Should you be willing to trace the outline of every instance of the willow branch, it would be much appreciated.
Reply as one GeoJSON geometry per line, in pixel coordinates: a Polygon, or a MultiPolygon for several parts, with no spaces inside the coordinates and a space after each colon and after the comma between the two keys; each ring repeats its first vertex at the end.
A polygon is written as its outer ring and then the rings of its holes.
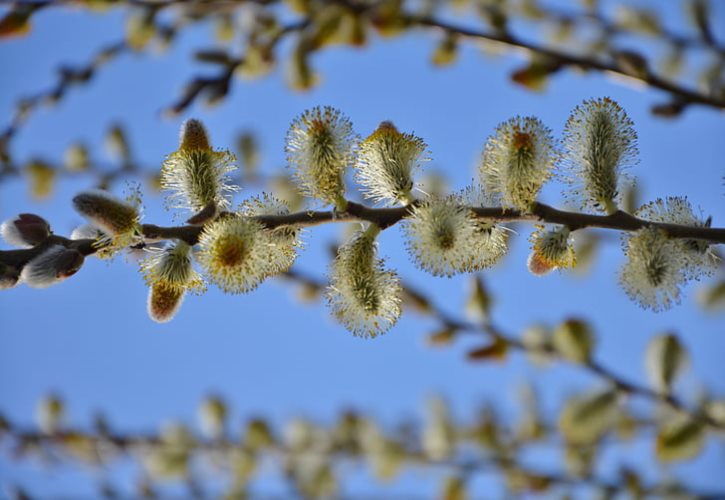
{"type": "MultiPolygon", "coordinates": [[[[563,211],[538,202],[533,205],[531,213],[523,213],[517,210],[499,207],[468,207],[476,216],[483,220],[494,222],[527,222],[560,224],[575,230],[587,228],[600,228],[623,231],[634,231],[646,227],[655,227],[663,231],[672,238],[704,240],[716,244],[725,244],[725,228],[697,227],[647,221],[619,211],[611,215],[597,215],[563,211]]],[[[347,210],[343,212],[333,211],[303,211],[285,215],[274,215],[254,216],[253,218],[269,229],[286,226],[307,227],[336,222],[367,222],[378,225],[382,230],[395,225],[411,215],[414,205],[394,208],[372,208],[349,200],[347,210]]],[[[150,224],[141,224],[139,232],[145,240],[181,240],[191,245],[197,244],[203,226],[191,225],[167,227],[150,224]]],[[[20,268],[38,254],[40,245],[29,249],[0,251],[0,263],[20,268]]],[[[101,247],[92,240],[71,240],[54,234],[51,242],[79,250],[84,256],[96,253],[101,247]]]]}
{"type": "Polygon", "coordinates": [[[719,109],[725,110],[725,98],[707,94],[692,90],[654,74],[646,67],[634,72],[624,67],[588,56],[581,56],[565,52],[561,50],[525,41],[508,32],[495,33],[466,28],[455,24],[425,16],[410,15],[405,18],[411,25],[439,30],[447,34],[455,34],[464,38],[494,42],[544,56],[564,66],[572,66],[622,76],[668,93],[681,104],[699,104],[719,109]]]}
{"type": "Polygon", "coordinates": [[[560,9],[548,5],[539,7],[545,21],[557,23],[564,23],[574,25],[591,22],[604,32],[611,35],[637,35],[646,36],[677,47],[700,48],[710,50],[721,56],[725,56],[725,47],[711,37],[706,38],[689,36],[671,31],[661,26],[657,33],[643,33],[629,29],[615,22],[608,19],[600,12],[590,10],[578,12],[560,9]]]}
{"type": "MultiPolygon", "coordinates": [[[[501,443],[502,449],[480,449],[479,456],[462,458],[455,456],[444,459],[433,459],[419,450],[421,435],[409,436],[405,439],[392,435],[383,439],[393,439],[401,445],[404,453],[403,466],[426,467],[445,470],[469,481],[474,474],[497,472],[515,473],[527,481],[525,488],[534,491],[551,486],[573,487],[578,486],[592,487],[614,493],[630,491],[627,481],[606,479],[592,474],[580,476],[528,466],[518,459],[514,450],[506,448],[506,443],[501,443]]],[[[78,454],[71,451],[82,443],[99,465],[108,463],[122,453],[132,457],[147,454],[150,449],[168,447],[160,435],[149,433],[124,433],[103,429],[99,431],[88,431],[77,429],[65,429],[47,433],[32,429],[22,429],[5,420],[5,436],[11,439],[21,455],[40,446],[59,455],[78,460],[78,454]]],[[[226,436],[215,439],[202,439],[195,436],[186,444],[188,453],[197,457],[201,454],[208,453],[215,457],[215,463],[219,464],[219,455],[245,449],[245,439],[236,440],[226,436]]],[[[334,464],[340,464],[344,460],[361,461],[366,458],[362,443],[353,442],[347,443],[330,442],[327,446],[303,451],[308,456],[314,454],[329,458],[334,464]]],[[[258,449],[250,450],[257,457],[268,456],[278,460],[281,467],[287,459],[299,454],[300,450],[291,448],[273,437],[271,442],[258,449]]],[[[642,495],[655,495],[673,492],[667,485],[653,483],[640,486],[642,495]]],[[[721,492],[704,491],[687,489],[688,493],[704,500],[721,498],[721,492]]],[[[469,439],[459,437],[455,445],[460,446],[469,439]]],[[[460,436],[467,435],[466,431],[462,429],[460,436]]],[[[536,440],[528,444],[537,444],[536,440]]]]}
{"type": "MultiPolygon", "coordinates": [[[[527,354],[538,354],[545,353],[549,358],[572,364],[551,347],[533,348],[512,335],[505,333],[488,319],[482,323],[474,323],[451,315],[434,302],[428,295],[407,283],[403,283],[404,305],[436,320],[443,328],[455,333],[482,334],[511,348],[527,354]]],[[[717,420],[705,412],[691,408],[680,399],[671,394],[661,393],[647,387],[628,381],[598,361],[590,360],[585,363],[575,365],[623,392],[630,395],[640,397],[655,403],[663,404],[695,421],[705,424],[715,429],[725,430],[725,422],[717,420]]],[[[325,283],[309,275],[293,269],[285,273],[283,277],[321,291],[326,287],[325,283]]]]}
{"type": "Polygon", "coordinates": [[[46,90],[24,98],[20,99],[16,105],[16,111],[8,126],[0,134],[0,158],[6,161],[9,156],[8,148],[10,140],[14,137],[22,125],[41,104],[49,102],[55,102],[61,99],[70,87],[88,82],[99,68],[112,59],[131,49],[124,39],[101,48],[91,59],[87,64],[75,67],[67,66],[62,66],[58,72],[58,78],[56,83],[46,90]]]}

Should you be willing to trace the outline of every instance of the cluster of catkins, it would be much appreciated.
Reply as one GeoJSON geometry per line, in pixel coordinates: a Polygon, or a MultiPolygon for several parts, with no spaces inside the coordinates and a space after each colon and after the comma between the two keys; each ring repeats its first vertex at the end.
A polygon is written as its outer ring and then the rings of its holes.
{"type": "MultiPolygon", "coordinates": [[[[455,194],[415,199],[415,174],[428,158],[426,143],[419,137],[399,131],[391,122],[383,122],[366,138],[360,141],[347,117],[332,107],[315,107],[293,120],[286,139],[287,158],[300,191],[343,214],[348,208],[344,180],[346,171],[351,167],[364,196],[379,204],[408,207],[408,214],[402,222],[407,248],[418,267],[438,277],[473,272],[492,266],[506,253],[509,230],[501,224],[479,216],[471,209],[496,206],[524,214],[532,211],[543,184],[557,174],[572,187],[567,197],[584,212],[617,213],[627,169],[636,162],[637,138],[631,121],[617,103],[607,98],[586,101],[575,109],[567,122],[561,144],[555,141],[550,130],[536,117],[515,117],[501,124],[487,140],[478,169],[478,182],[455,194]]],[[[232,211],[231,196],[237,189],[228,178],[235,167],[233,154],[214,150],[202,123],[191,119],[182,126],[180,148],[166,158],[161,171],[161,185],[169,192],[168,207],[189,210],[192,216],[188,223],[201,227],[195,246],[178,239],[152,252],[140,265],[150,289],[148,307],[151,318],[160,322],[169,321],[177,311],[186,292],[203,290],[206,281],[229,293],[247,293],[263,281],[290,268],[299,249],[301,228],[293,225],[265,226],[259,216],[283,216],[289,213],[285,204],[269,195],[251,198],[232,211]],[[203,271],[203,277],[194,269],[194,259],[203,271]]],[[[398,278],[377,255],[376,238],[381,228],[370,222],[341,246],[330,268],[326,299],[333,315],[355,335],[374,338],[394,325],[401,314],[401,286],[398,278]]],[[[627,259],[619,278],[627,294],[646,309],[663,310],[679,300],[681,285],[711,270],[713,258],[706,242],[671,238],[655,226],[647,226],[623,237],[627,259]]],[[[139,204],[116,199],[105,191],[79,193],[73,206],[92,223],[72,234],[71,239],[93,238],[104,253],[154,241],[141,230],[139,204]]],[[[570,229],[564,226],[540,226],[532,236],[532,252],[527,266],[536,276],[576,264],[570,229]]],[[[41,288],[67,277],[81,267],[82,255],[63,245],[50,245],[23,268],[19,281],[41,288]]],[[[651,221],[703,227],[710,223],[696,216],[685,198],[666,198],[641,207],[635,215],[651,221]]],[[[25,239],[23,228],[43,226],[50,235],[47,223],[21,217],[4,222],[1,233],[11,243],[31,247],[44,239],[30,231],[25,239]]]]}

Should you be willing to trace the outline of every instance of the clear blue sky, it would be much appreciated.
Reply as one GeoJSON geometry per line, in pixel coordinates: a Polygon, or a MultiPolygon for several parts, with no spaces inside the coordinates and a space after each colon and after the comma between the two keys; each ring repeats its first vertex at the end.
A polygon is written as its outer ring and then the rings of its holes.
{"type": "MultiPolygon", "coordinates": [[[[568,394],[597,383],[575,368],[560,365],[538,370],[517,354],[502,364],[467,364],[463,357],[471,341],[460,341],[448,349],[430,349],[423,340],[436,324],[408,311],[393,330],[372,342],[356,338],[331,321],[322,305],[298,304],[290,286],[272,279],[251,295],[225,296],[213,286],[203,297],[189,297],[173,323],[156,325],[145,314],[146,289],[134,263],[119,257],[110,263],[91,258],[77,275],[60,285],[42,291],[23,287],[0,294],[0,411],[14,422],[31,426],[36,400],[50,391],[58,391],[69,405],[71,423],[87,427],[95,411],[104,411],[118,430],[149,430],[172,417],[194,425],[198,401],[211,390],[229,399],[234,422],[260,413],[281,423],[298,414],[329,423],[343,407],[357,407],[390,424],[402,418],[420,414],[430,395],[445,394],[457,416],[470,419],[481,401],[494,401],[504,415],[516,416],[516,388],[529,379],[541,390],[550,417],[568,394]]],[[[127,124],[137,160],[154,168],[176,147],[180,122],[191,116],[205,120],[216,146],[231,147],[238,131],[252,128],[262,140],[262,173],[275,174],[285,167],[283,140],[291,119],[310,106],[330,104],[345,112],[363,137],[382,120],[393,120],[402,131],[413,131],[427,141],[433,160],[425,168],[445,173],[454,189],[469,183],[484,142],[497,124],[517,114],[538,116],[559,135],[571,109],[585,99],[610,95],[626,109],[639,132],[640,164],[631,172],[639,179],[644,201],[667,195],[686,195],[712,217],[714,225],[724,227],[725,123],[721,114],[695,106],[674,122],[652,119],[648,107],[665,96],[615,84],[599,75],[558,74],[545,93],[530,93],[508,83],[508,73],[523,62],[514,58],[492,58],[467,45],[454,68],[436,69],[427,62],[435,41],[427,35],[374,42],[365,50],[333,49],[313,58],[324,79],[322,85],[307,94],[287,90],[279,72],[254,83],[235,82],[229,99],[212,110],[196,104],[186,115],[168,120],[159,113],[201,68],[190,61],[194,48],[213,45],[210,26],[197,26],[182,35],[167,54],[124,55],[103,69],[86,88],[74,89],[57,107],[41,109],[22,129],[12,147],[18,160],[36,156],[59,161],[67,144],[80,139],[93,147],[94,158],[109,162],[101,147],[106,126],[114,120],[127,124]]],[[[572,314],[591,318],[598,335],[597,358],[623,376],[644,382],[642,355],[650,337],[665,330],[677,331],[695,362],[678,389],[691,402],[703,387],[725,397],[722,357],[725,352],[724,316],[702,314],[695,301],[697,286],[688,285],[681,305],[660,315],[639,309],[618,287],[616,272],[624,260],[616,234],[605,244],[590,275],[583,278],[555,273],[543,279],[531,276],[526,269],[528,226],[520,226],[507,259],[484,276],[496,299],[494,319],[504,330],[517,334],[534,321],[555,323],[572,314]]],[[[0,44],[0,124],[8,121],[16,98],[47,87],[59,62],[83,63],[102,45],[122,37],[124,11],[93,16],[73,9],[49,9],[36,17],[30,36],[0,44]]],[[[57,233],[68,233],[82,219],[71,210],[72,194],[91,185],[92,178],[63,179],[52,198],[39,204],[27,196],[27,184],[18,178],[0,185],[0,219],[22,212],[37,212],[48,219],[57,233]]],[[[380,251],[405,279],[429,293],[450,312],[463,314],[469,277],[434,278],[416,270],[406,254],[397,228],[382,234],[380,251]]],[[[90,493],[95,483],[83,468],[46,468],[15,464],[0,456],[0,487],[16,482],[37,493],[90,493]]],[[[699,460],[672,468],[675,474],[707,487],[725,487],[723,450],[711,443],[699,460]]],[[[296,266],[321,277],[328,262],[325,247],[342,233],[342,226],[311,229],[296,266]]],[[[613,473],[619,464],[642,465],[655,474],[650,447],[624,447],[606,462],[604,473],[613,473]]],[[[161,197],[148,194],[145,221],[170,225],[172,215],[163,210],[161,197]]],[[[435,478],[424,476],[402,483],[421,495],[437,490],[435,478]]],[[[560,185],[548,186],[541,200],[561,206],[560,185]]],[[[370,483],[362,491],[389,491],[370,483]]],[[[667,12],[677,26],[677,8],[667,12]]],[[[239,199],[255,192],[247,188],[239,199]]]]}

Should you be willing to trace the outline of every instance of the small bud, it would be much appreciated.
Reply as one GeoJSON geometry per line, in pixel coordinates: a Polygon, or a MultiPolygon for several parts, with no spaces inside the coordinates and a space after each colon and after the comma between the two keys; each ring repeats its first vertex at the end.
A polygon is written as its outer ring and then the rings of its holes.
{"type": "Polygon", "coordinates": [[[444,460],[450,457],[454,449],[455,432],[448,407],[445,401],[440,398],[434,398],[429,402],[428,415],[427,421],[423,431],[422,442],[423,450],[427,457],[434,461],[444,460]]]}
{"type": "Polygon", "coordinates": [[[381,123],[375,131],[360,144],[358,157],[355,167],[355,180],[364,187],[363,192],[364,196],[377,202],[384,202],[390,204],[397,202],[406,205],[413,201],[412,192],[414,186],[413,173],[420,168],[420,164],[429,159],[426,152],[427,145],[422,139],[411,134],[400,133],[391,122],[386,121],[381,123]]]}
{"type": "Polygon", "coordinates": [[[472,272],[490,267],[498,261],[506,251],[507,234],[499,227],[476,218],[475,214],[462,204],[460,197],[451,196],[446,198],[427,201],[413,208],[413,217],[406,219],[403,228],[409,253],[420,268],[436,276],[452,276],[457,273],[472,272]]]}
{"type": "Polygon", "coordinates": [[[120,125],[115,124],[107,132],[105,140],[105,145],[109,153],[114,157],[124,162],[128,162],[130,159],[130,150],[124,129],[120,125]]]}
{"type": "Polygon", "coordinates": [[[552,339],[553,346],[560,355],[566,359],[575,363],[585,363],[589,361],[594,345],[594,337],[588,324],[578,319],[569,319],[558,326],[554,332],[552,339]]]}
{"type": "Polygon", "coordinates": [[[32,288],[44,288],[56,284],[73,275],[79,270],[84,261],[84,256],[76,250],[67,248],[61,245],[52,245],[37,256],[30,260],[23,268],[21,274],[22,281],[32,288]]]}
{"type": "Polygon", "coordinates": [[[196,119],[189,119],[182,125],[180,133],[180,142],[179,149],[189,151],[199,150],[206,151],[211,151],[211,146],[207,131],[202,122],[196,119]]]}
{"type": "Polygon", "coordinates": [[[686,280],[684,261],[678,244],[667,237],[663,231],[653,227],[641,229],[627,237],[625,251],[628,260],[620,271],[620,283],[629,297],[645,309],[651,309],[655,312],[668,309],[675,303],[680,303],[680,288],[686,280]]]}
{"type": "Polygon", "coordinates": [[[612,51],[612,57],[615,63],[624,74],[640,79],[646,78],[649,72],[647,59],[641,54],[637,52],[628,50],[619,50],[615,51],[612,51]]]}
{"type": "Polygon", "coordinates": [[[130,204],[116,198],[106,191],[94,190],[81,193],[73,198],[73,203],[76,210],[93,224],[104,232],[114,236],[125,235],[136,231],[140,217],[138,209],[130,204]]]}
{"type": "Polygon", "coordinates": [[[176,423],[166,424],[160,435],[160,442],[144,456],[144,464],[148,472],[152,477],[161,479],[176,478],[184,478],[188,475],[191,453],[195,444],[193,436],[184,425],[176,423]]]}
{"type": "Polygon", "coordinates": [[[83,144],[73,144],[65,151],[64,160],[64,165],[69,171],[76,172],[81,172],[89,168],[89,155],[88,150],[83,144]]]}
{"type": "Polygon", "coordinates": [[[244,443],[247,448],[257,451],[270,447],[274,444],[275,440],[269,425],[265,420],[258,418],[254,418],[247,422],[244,432],[244,443]]]}
{"type": "Polygon", "coordinates": [[[56,171],[53,167],[42,161],[38,160],[33,160],[24,168],[30,182],[30,189],[32,197],[39,199],[47,198],[53,191],[56,175],[56,171]]]}
{"type": "Polygon", "coordinates": [[[623,171],[637,162],[637,136],[631,120],[623,109],[614,101],[608,98],[602,98],[585,101],[574,109],[565,127],[564,134],[565,163],[569,170],[565,177],[566,182],[574,187],[572,198],[582,208],[614,213],[621,202],[621,195],[628,178],[623,175],[623,171]]]}
{"type": "Polygon", "coordinates": [[[310,46],[310,42],[304,38],[300,37],[289,58],[286,67],[286,80],[290,88],[297,91],[309,91],[320,83],[320,76],[310,64],[310,56],[312,52],[310,46]]]}
{"type": "Polygon", "coordinates": [[[531,205],[535,200],[543,184],[551,177],[556,157],[556,152],[551,132],[540,120],[534,117],[516,117],[499,125],[494,135],[489,137],[485,146],[479,170],[480,183],[492,192],[500,197],[503,204],[524,211],[529,211],[531,205]]]}
{"type": "Polygon", "coordinates": [[[228,207],[230,195],[239,189],[230,182],[229,174],[235,170],[235,156],[228,151],[213,151],[205,128],[199,120],[191,119],[185,122],[181,128],[179,149],[168,156],[162,165],[160,182],[163,190],[171,191],[166,201],[169,207],[186,209],[198,213],[213,203],[220,208],[228,207]]]}
{"type": "Polygon", "coordinates": [[[439,66],[446,66],[455,63],[458,57],[458,35],[449,32],[440,42],[435,49],[431,57],[432,64],[439,66]]]}
{"type": "Polygon", "coordinates": [[[357,233],[350,242],[340,247],[337,256],[330,269],[330,284],[327,290],[327,303],[336,319],[355,335],[367,338],[373,338],[388,331],[397,321],[401,313],[401,299],[402,289],[396,272],[383,269],[383,260],[377,258],[375,240],[378,229],[371,225],[367,230],[357,233]]]}
{"type": "Polygon", "coordinates": [[[540,324],[535,324],[530,326],[523,332],[521,340],[526,352],[527,356],[533,364],[541,366],[545,365],[554,357],[550,354],[551,344],[550,340],[551,336],[551,332],[549,328],[540,324]]]}
{"type": "Polygon", "coordinates": [[[38,427],[46,434],[52,434],[58,432],[62,427],[65,416],[65,411],[63,402],[57,395],[50,394],[39,401],[36,408],[36,418],[38,427]]]}
{"type": "Polygon", "coordinates": [[[668,394],[674,381],[684,370],[688,363],[688,358],[687,353],[676,336],[671,334],[660,335],[652,339],[648,345],[645,358],[648,377],[657,390],[668,394]]]}
{"type": "Polygon", "coordinates": [[[50,225],[46,220],[41,217],[34,214],[19,214],[19,215],[0,224],[0,233],[8,244],[21,248],[28,248],[42,243],[51,233],[50,225]]]}
{"type": "Polygon", "coordinates": [[[331,107],[316,107],[306,111],[292,122],[287,135],[285,148],[287,155],[288,164],[294,171],[295,178],[302,192],[307,195],[335,205],[340,209],[347,208],[341,202],[344,198],[344,185],[343,178],[345,170],[352,162],[355,145],[357,138],[353,131],[351,121],[339,111],[331,107]]]}
{"type": "Polygon", "coordinates": [[[212,439],[219,439],[224,437],[226,430],[226,423],[228,410],[224,401],[219,396],[208,396],[202,403],[199,408],[199,417],[202,429],[205,435],[212,439]]]}
{"type": "Polygon", "coordinates": [[[127,19],[125,28],[126,34],[126,39],[129,46],[134,50],[141,51],[155,35],[157,31],[156,27],[154,23],[155,10],[147,9],[142,12],[135,13],[127,19]]]}
{"type": "Polygon", "coordinates": [[[556,269],[561,268],[573,268],[576,264],[576,256],[570,236],[570,232],[568,228],[563,226],[550,230],[545,230],[543,226],[540,226],[537,231],[533,233],[530,239],[532,243],[532,252],[529,256],[527,263],[528,268],[531,273],[537,276],[543,276],[556,269]]]}

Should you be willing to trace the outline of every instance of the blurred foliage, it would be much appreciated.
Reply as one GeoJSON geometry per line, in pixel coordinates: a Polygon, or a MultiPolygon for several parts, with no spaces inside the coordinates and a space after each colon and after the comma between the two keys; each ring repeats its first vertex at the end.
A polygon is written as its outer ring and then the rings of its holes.
{"type": "MultiPolygon", "coordinates": [[[[264,418],[249,419],[239,430],[229,419],[230,410],[220,396],[211,396],[200,405],[200,433],[177,421],[148,434],[117,430],[100,415],[91,429],[71,426],[64,400],[52,394],[38,404],[37,428],[24,428],[0,416],[0,443],[13,459],[55,464],[74,461],[108,473],[126,456],[136,460],[137,488],[114,484],[111,475],[102,479],[99,490],[104,496],[163,497],[167,484],[185,484],[189,496],[243,498],[257,494],[257,482],[268,476],[283,477],[291,495],[309,498],[334,498],[346,495],[347,463],[361,464],[378,482],[393,483],[407,471],[424,469],[439,481],[438,498],[457,500],[475,496],[470,486],[479,474],[493,473],[512,495],[538,494],[562,497],[584,490],[608,498],[722,498],[724,493],[703,491],[666,473],[653,480],[633,468],[622,468],[617,476],[601,477],[597,468],[605,452],[640,438],[650,443],[653,456],[663,464],[685,461],[699,456],[708,440],[721,440],[725,426],[725,402],[708,394],[694,402],[677,391],[675,383],[689,363],[685,344],[672,331],[656,336],[643,355],[650,384],[624,380],[596,359],[596,333],[583,317],[566,318],[557,325],[533,325],[523,332],[507,333],[492,321],[496,303],[481,276],[473,275],[465,319],[448,314],[423,293],[405,284],[402,296],[403,306],[435,320],[426,340],[437,349],[467,339],[466,361],[473,363],[499,362],[520,354],[543,366],[559,361],[570,363],[599,383],[568,398],[548,421],[535,389],[527,386],[517,420],[501,415],[492,401],[470,420],[455,419],[443,399],[431,402],[425,425],[414,421],[386,427],[362,412],[347,411],[327,425],[300,419],[286,423],[283,430],[264,418]],[[562,468],[531,468],[526,453],[539,445],[558,452],[562,468]],[[210,470],[221,472],[219,489],[205,481],[210,470]],[[646,411],[630,402],[633,398],[647,402],[646,411]]],[[[454,65],[464,44],[471,43],[498,57],[512,49],[526,49],[527,60],[511,74],[511,82],[537,92],[548,87],[560,71],[581,70],[615,74],[662,91],[663,99],[651,107],[657,117],[677,117],[692,104],[725,110],[725,49],[714,36],[709,1],[685,1],[690,26],[681,33],[668,30],[659,12],[623,4],[611,16],[594,0],[565,11],[535,0],[373,1],[324,0],[179,2],[171,0],[80,0],[59,2],[15,2],[0,13],[0,38],[28,36],[38,12],[71,6],[103,14],[110,9],[123,9],[127,16],[125,31],[117,42],[100,48],[86,65],[61,67],[51,89],[19,99],[8,127],[0,131],[0,181],[15,175],[26,178],[32,198],[48,197],[62,176],[93,176],[98,188],[109,189],[119,180],[136,176],[157,192],[162,186],[157,169],[138,164],[123,124],[109,124],[105,142],[113,161],[103,164],[92,146],[78,142],[69,145],[61,160],[34,158],[17,163],[12,154],[12,138],[37,108],[57,104],[73,88],[91,83],[104,66],[126,52],[164,51],[189,25],[212,22],[217,45],[196,50],[194,60],[215,72],[213,76],[194,76],[165,111],[180,114],[197,101],[219,106],[238,82],[266,77],[279,66],[291,90],[306,91],[325,81],[314,65],[315,54],[342,45],[361,49],[377,36],[382,40],[420,30],[432,35],[430,62],[441,67],[454,65]]],[[[244,130],[235,143],[241,167],[233,183],[268,187],[295,213],[306,205],[291,177],[262,174],[260,142],[253,130],[244,130]]],[[[600,231],[586,231],[575,237],[576,272],[586,272],[606,238],[600,231]]],[[[310,301],[322,299],[327,284],[291,268],[280,276],[296,285],[300,298],[310,301]]],[[[699,298],[704,310],[725,309],[725,283],[720,265],[718,280],[703,285],[699,298]]],[[[446,195],[445,179],[433,174],[421,183],[421,190],[434,197],[446,195]]],[[[631,215],[640,204],[637,189],[631,184],[622,195],[622,210],[631,215]]],[[[0,262],[0,283],[16,283],[19,278],[10,265],[0,262]]],[[[33,496],[19,487],[14,493],[19,499],[33,496]]]]}

